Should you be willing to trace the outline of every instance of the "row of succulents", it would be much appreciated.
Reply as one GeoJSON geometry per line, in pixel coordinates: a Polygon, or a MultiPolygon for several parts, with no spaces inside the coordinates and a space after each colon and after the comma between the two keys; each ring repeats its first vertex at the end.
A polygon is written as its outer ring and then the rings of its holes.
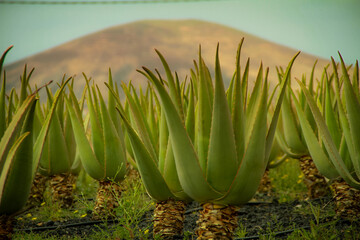
{"type": "MultiPolygon", "coordinates": [[[[156,203],[153,218],[153,234],[168,240],[182,233],[186,204],[192,201],[200,203],[202,207],[196,230],[197,239],[231,239],[238,224],[236,210],[253,198],[261,182],[268,182],[266,175],[270,168],[276,167],[287,158],[297,158],[304,174],[310,199],[330,194],[332,189],[339,203],[336,210],[339,216],[354,219],[359,218],[360,134],[360,101],[358,62],[352,67],[353,77],[349,76],[348,71],[340,54],[342,76],[337,73],[338,66],[332,58],[333,73],[329,75],[327,66],[320,80],[314,80],[315,63],[308,84],[304,75],[301,81],[297,79],[301,91],[294,91],[291,87],[291,69],[299,53],[291,59],[285,71],[278,67],[279,83],[273,90],[269,90],[268,70],[260,64],[253,88],[249,88],[249,58],[243,71],[239,65],[243,38],[238,46],[234,74],[226,90],[220,67],[219,44],[216,50],[214,77],[203,59],[199,47],[199,57],[189,72],[190,77],[182,81],[176,73],[172,72],[164,56],[156,50],[164,68],[165,76],[145,67],[137,71],[149,81],[146,90],[136,89],[132,83],[120,83],[126,99],[121,99],[120,92],[109,71],[107,102],[98,87],[84,74],[86,84],[80,99],[75,96],[73,89],[73,78],[64,79],[54,95],[46,84],[47,102],[43,105],[38,101],[40,88],[32,91],[29,82],[32,71],[27,75],[26,68],[22,77],[20,95],[13,90],[6,96],[6,75],[4,71],[0,97],[0,216],[0,236],[11,237],[11,220],[29,201],[33,204],[41,198],[44,182],[48,179],[53,192],[52,197],[64,207],[70,207],[73,201],[72,193],[75,179],[81,169],[100,183],[93,212],[95,218],[114,217],[119,197],[124,189],[120,184],[131,169],[137,169],[148,194],[156,203]]],[[[6,55],[10,48],[4,52],[0,62],[0,73],[6,55]]]]}

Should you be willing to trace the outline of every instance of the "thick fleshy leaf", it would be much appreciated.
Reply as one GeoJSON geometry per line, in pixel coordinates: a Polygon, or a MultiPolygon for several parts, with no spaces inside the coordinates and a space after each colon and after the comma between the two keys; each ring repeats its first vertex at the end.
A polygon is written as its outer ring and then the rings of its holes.
{"type": "Polygon", "coordinates": [[[157,113],[154,104],[154,94],[152,89],[148,87],[148,98],[144,100],[147,101],[147,111],[146,120],[148,124],[150,132],[150,135],[152,143],[156,146],[155,149],[157,156],[158,154],[158,142],[159,138],[158,134],[159,130],[158,127],[158,123],[156,119],[159,119],[160,116],[157,116],[157,113]]]}
{"type": "Polygon", "coordinates": [[[186,117],[186,121],[185,123],[186,129],[191,140],[194,145],[195,137],[195,99],[193,86],[193,82],[191,79],[190,83],[189,92],[188,96],[189,100],[186,117]]]}
{"type": "Polygon", "coordinates": [[[247,98],[248,94],[248,80],[249,72],[250,58],[248,58],[243,75],[242,80],[241,86],[243,99],[244,111],[245,111],[248,100],[247,98]]]}
{"type": "Polygon", "coordinates": [[[163,65],[167,78],[169,86],[170,95],[172,99],[172,100],[175,104],[175,108],[176,107],[181,118],[182,119],[184,120],[184,115],[182,103],[180,94],[179,93],[179,89],[176,85],[174,78],[172,74],[169,66],[162,54],[157,50],[155,48],[155,50],[159,57],[163,65]]]}
{"type": "Polygon", "coordinates": [[[325,91],[325,109],[324,111],[325,121],[330,133],[333,140],[337,148],[339,149],[342,136],[339,124],[338,125],[336,111],[334,111],[333,103],[330,90],[331,88],[326,72],[325,91]]]}
{"type": "Polygon", "coordinates": [[[236,74],[236,71],[233,75],[228,88],[226,91],[227,100],[229,107],[229,109],[232,109],[233,101],[232,102],[233,96],[234,86],[235,82],[236,74]]]}
{"type": "Polygon", "coordinates": [[[301,140],[301,136],[296,117],[293,111],[290,94],[290,89],[287,89],[287,92],[283,100],[281,111],[282,123],[284,138],[285,141],[287,145],[291,150],[293,152],[298,153],[302,155],[306,154],[307,150],[302,141],[301,140]]]}
{"type": "MultiPolygon", "coordinates": [[[[27,137],[31,132],[26,132],[19,137],[13,144],[7,156],[3,167],[0,171],[0,215],[6,214],[9,215],[14,213],[20,210],[25,206],[30,190],[31,177],[31,173],[23,176],[14,173],[14,168],[17,168],[22,165],[15,161],[16,156],[19,149],[23,144],[24,140],[31,137],[27,137]]],[[[23,167],[31,168],[32,159],[30,158],[23,167]]]]}
{"type": "Polygon", "coordinates": [[[13,47],[13,45],[12,45],[8,47],[3,53],[0,59],[0,81],[1,79],[2,70],[5,59],[5,58],[8,53],[13,47]]]}
{"type": "Polygon", "coordinates": [[[274,112],[267,135],[266,144],[266,150],[265,157],[267,160],[270,154],[273,141],[276,130],[276,128],[278,121],[279,116],[284,97],[285,97],[286,87],[288,84],[289,79],[290,81],[290,75],[291,69],[295,60],[300,53],[299,51],[291,60],[288,65],[282,81],[281,83],[280,92],[278,99],[277,99],[275,108],[274,112]]]}
{"type": "Polygon", "coordinates": [[[207,83],[206,72],[206,67],[204,62],[201,56],[201,49],[199,49],[199,74],[198,91],[197,114],[195,120],[196,120],[195,127],[196,125],[195,136],[195,145],[198,155],[200,165],[204,172],[206,172],[208,151],[210,137],[210,133],[212,117],[212,102],[211,98],[213,93],[209,89],[209,84],[207,83]]]}
{"type": "Polygon", "coordinates": [[[212,118],[209,148],[207,166],[207,182],[219,192],[226,192],[231,184],[237,171],[238,163],[233,126],[231,118],[231,114],[228,105],[221,73],[218,51],[219,51],[219,44],[216,52],[215,75],[215,93],[212,118]]]}
{"type": "Polygon", "coordinates": [[[353,149],[354,154],[351,157],[355,170],[357,177],[360,178],[360,120],[360,104],[356,95],[355,91],[359,92],[359,88],[354,91],[354,89],[352,85],[344,62],[339,52],[344,80],[344,89],[345,101],[350,130],[353,149]]]}
{"type": "MultiPolygon", "coordinates": [[[[6,129],[7,124],[6,121],[6,110],[5,95],[6,85],[6,81],[5,76],[0,90],[0,140],[3,135],[6,129]]],[[[11,105],[11,101],[10,104],[8,105],[11,105]]],[[[0,74],[1,76],[1,71],[0,74]]]]}
{"type": "Polygon", "coordinates": [[[232,122],[234,129],[234,134],[236,146],[237,156],[237,162],[243,157],[245,145],[245,117],[243,102],[243,98],[242,94],[243,94],[241,85],[240,62],[240,57],[241,49],[244,39],[244,37],[239,44],[237,52],[236,61],[236,68],[234,84],[234,88],[233,92],[231,108],[232,118],[232,122]]]}
{"type": "MultiPolygon", "coordinates": [[[[317,128],[316,125],[314,118],[308,105],[306,102],[305,97],[304,97],[302,92],[300,92],[299,100],[302,104],[305,107],[303,108],[306,116],[310,124],[314,131],[316,131],[317,128]]],[[[312,69],[308,86],[309,91],[312,96],[315,96],[314,87],[314,73],[317,62],[316,60],[315,62],[312,69]]],[[[305,78],[304,80],[304,85],[305,83],[305,78]]]]}
{"type": "Polygon", "coordinates": [[[13,117],[13,119],[9,125],[8,126],[2,138],[1,137],[0,148],[1,152],[0,153],[0,169],[2,169],[5,162],[5,160],[10,149],[12,144],[15,140],[22,127],[24,120],[29,109],[32,105],[35,100],[35,95],[30,95],[19,108],[16,113],[13,117]]]}
{"type": "MultiPolygon", "coordinates": [[[[64,120],[64,130],[63,128],[65,143],[68,150],[69,158],[72,164],[74,163],[76,152],[76,143],[72,126],[70,117],[67,109],[65,109],[64,120]]],[[[64,100],[63,100],[64,102],[66,101],[64,100]]]]}
{"type": "Polygon", "coordinates": [[[29,84],[29,80],[34,71],[34,69],[33,67],[29,74],[27,74],[27,65],[25,65],[24,71],[22,76],[21,77],[21,81],[20,96],[20,100],[19,104],[22,104],[28,95],[27,89],[28,89],[29,84]]]}
{"type": "Polygon", "coordinates": [[[353,87],[355,90],[355,92],[357,96],[359,103],[360,101],[360,91],[359,84],[360,86],[359,81],[360,81],[359,72],[359,64],[357,59],[356,61],[353,72],[353,82],[352,80],[353,87]]]}
{"type": "Polygon", "coordinates": [[[174,156],[173,149],[170,137],[168,143],[168,144],[165,161],[163,174],[162,174],[171,192],[178,198],[184,200],[190,200],[190,199],[186,194],[182,188],[180,182],[176,168],[175,158],[174,156]]]}
{"type": "MultiPolygon", "coordinates": [[[[116,110],[116,100],[114,95],[109,92],[108,96],[108,100],[107,105],[108,103],[108,110],[115,127],[116,127],[119,136],[121,140],[122,139],[124,138],[123,135],[122,128],[120,122],[120,118],[116,110]]],[[[113,89],[115,89],[115,85],[117,85],[113,82],[111,70],[109,67],[109,82],[108,86],[113,89]]],[[[112,91],[116,94],[117,94],[116,91],[112,91]]]]}
{"type": "Polygon", "coordinates": [[[152,158],[151,154],[147,150],[144,144],[129,123],[123,114],[119,111],[121,117],[127,130],[128,135],[131,142],[131,145],[134,151],[135,158],[137,163],[138,169],[147,192],[152,198],[158,201],[162,201],[166,200],[170,198],[176,198],[171,192],[156,165],[156,160],[152,158]]]}
{"type": "Polygon", "coordinates": [[[279,129],[277,129],[275,134],[275,138],[279,145],[282,151],[289,157],[297,159],[304,155],[302,155],[302,153],[299,154],[291,151],[293,150],[289,148],[285,141],[283,137],[283,134],[281,134],[279,129]]]}
{"type": "Polygon", "coordinates": [[[34,101],[31,106],[23,123],[20,135],[24,135],[28,136],[22,140],[22,142],[16,150],[16,154],[11,160],[11,166],[6,173],[4,172],[7,176],[5,182],[4,190],[1,197],[9,203],[6,205],[7,211],[15,211],[15,209],[21,209],[25,204],[27,200],[30,190],[32,183],[32,167],[33,161],[32,157],[33,153],[33,139],[32,135],[33,123],[35,112],[36,101],[34,101]]]}
{"type": "Polygon", "coordinates": [[[160,171],[162,175],[164,173],[166,154],[168,146],[169,138],[169,134],[166,119],[165,114],[163,109],[161,109],[161,115],[159,121],[159,146],[158,165],[159,171],[160,171]]]}
{"type": "Polygon", "coordinates": [[[176,167],[181,185],[185,192],[187,194],[193,199],[199,202],[208,201],[222,196],[212,188],[207,182],[200,166],[198,158],[194,148],[181,119],[169,95],[162,84],[160,82],[148,69],[144,68],[158,92],[166,117],[168,123],[169,131],[172,140],[175,159],[176,167]]]}
{"type": "MultiPolygon", "coordinates": [[[[253,125],[256,118],[255,115],[258,108],[259,102],[261,97],[259,97],[261,94],[261,90],[263,82],[263,66],[261,62],[254,87],[252,93],[250,94],[250,98],[247,106],[246,107],[246,114],[245,129],[249,130],[251,125],[252,126],[253,125]]],[[[245,144],[247,144],[249,140],[251,131],[245,131],[245,144]]]]}

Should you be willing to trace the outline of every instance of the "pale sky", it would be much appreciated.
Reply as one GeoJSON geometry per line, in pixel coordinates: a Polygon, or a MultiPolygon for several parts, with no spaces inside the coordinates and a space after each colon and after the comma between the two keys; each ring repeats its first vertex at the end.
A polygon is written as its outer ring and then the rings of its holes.
{"type": "MultiPolygon", "coordinates": [[[[200,0],[186,0],[173,3],[138,3],[108,4],[58,4],[54,5],[34,4],[10,4],[8,0],[0,0],[0,51],[3,52],[10,44],[15,46],[7,56],[5,64],[10,63],[88,34],[113,26],[146,19],[198,19],[223,24],[295,49],[328,59],[333,55],[337,60],[337,50],[341,53],[347,63],[354,63],[356,59],[360,59],[360,0],[212,0],[208,1],[200,0]]],[[[33,0],[23,0],[22,2],[36,2],[33,0]]],[[[14,0],[10,2],[18,2],[21,0],[14,0]]],[[[61,1],[59,0],[45,0],[49,1],[61,1]]],[[[67,2],[72,0],[61,0],[67,2]]]]}

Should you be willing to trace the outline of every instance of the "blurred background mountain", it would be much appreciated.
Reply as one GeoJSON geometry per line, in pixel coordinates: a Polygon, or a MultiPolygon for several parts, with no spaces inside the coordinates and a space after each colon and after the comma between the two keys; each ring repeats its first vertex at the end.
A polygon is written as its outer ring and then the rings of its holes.
{"type": "MultiPolygon", "coordinates": [[[[216,45],[220,42],[220,58],[224,82],[228,84],[235,70],[235,61],[237,46],[243,36],[245,39],[241,56],[242,72],[249,57],[250,59],[250,72],[249,76],[250,84],[254,82],[261,62],[264,66],[270,68],[269,78],[272,86],[277,83],[276,66],[285,68],[290,60],[298,50],[279,45],[226,26],[199,20],[147,20],[134,22],[113,27],[76,39],[32,56],[12,63],[5,66],[7,78],[7,88],[19,87],[20,77],[26,63],[28,70],[36,68],[30,81],[31,86],[40,86],[51,80],[59,83],[65,73],[67,77],[75,75],[75,88],[79,96],[85,83],[82,72],[94,80],[104,92],[106,87],[102,82],[107,81],[109,68],[111,68],[113,79],[117,82],[131,80],[135,86],[147,86],[147,80],[135,70],[145,66],[152,70],[156,68],[163,73],[162,65],[154,49],[158,49],[164,56],[168,62],[172,70],[177,72],[181,81],[189,76],[189,69],[193,67],[193,60],[198,60],[199,45],[201,45],[203,57],[210,70],[214,69],[216,45]]],[[[301,53],[293,66],[292,76],[301,79],[303,73],[309,78],[314,62],[318,59],[317,67],[315,72],[316,76],[320,77],[324,66],[328,64],[328,60],[318,58],[309,54],[301,53]]],[[[56,84],[52,84],[52,88],[57,88],[56,84]]]]}

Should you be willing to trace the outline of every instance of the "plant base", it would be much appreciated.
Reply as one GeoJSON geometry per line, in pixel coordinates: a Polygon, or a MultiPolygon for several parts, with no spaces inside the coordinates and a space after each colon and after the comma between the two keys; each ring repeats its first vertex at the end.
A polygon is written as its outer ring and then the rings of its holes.
{"type": "Polygon", "coordinates": [[[272,191],[272,187],[269,175],[269,169],[266,169],[262,178],[259,186],[257,191],[260,193],[268,195],[270,195],[271,191],[272,191]]]}
{"type": "Polygon", "coordinates": [[[163,239],[172,239],[176,235],[181,235],[183,230],[184,219],[185,207],[185,202],[176,200],[170,199],[166,201],[161,201],[156,203],[156,207],[154,211],[153,226],[153,234],[155,239],[155,235],[159,236],[163,239]]]}
{"type": "Polygon", "coordinates": [[[312,199],[326,196],[330,194],[331,194],[331,190],[326,181],[325,177],[319,172],[310,156],[304,156],[299,159],[300,163],[300,167],[302,172],[304,175],[304,182],[308,189],[308,198],[312,199]]]}
{"type": "Polygon", "coordinates": [[[351,220],[351,221],[360,219],[360,190],[358,190],[349,186],[343,179],[339,179],[341,180],[335,180],[332,185],[333,191],[334,191],[335,205],[335,209],[337,216],[344,219],[351,220]]]}
{"type": "Polygon", "coordinates": [[[13,227],[13,218],[6,215],[1,215],[0,218],[0,239],[5,239],[3,240],[12,239],[13,227]]]}
{"type": "Polygon", "coordinates": [[[119,207],[118,200],[118,199],[121,195],[122,190],[120,186],[117,184],[111,181],[107,180],[100,180],[99,183],[99,188],[98,188],[96,200],[93,213],[93,219],[98,219],[111,218],[115,216],[115,208],[119,207]]]}
{"type": "Polygon", "coordinates": [[[74,191],[76,180],[76,176],[70,173],[66,173],[64,174],[59,174],[52,176],[49,182],[49,184],[52,190],[52,198],[53,202],[58,202],[60,203],[62,208],[70,208],[72,205],[74,201],[73,191],[74,191]]]}
{"type": "Polygon", "coordinates": [[[46,188],[46,184],[49,178],[37,172],[33,181],[32,187],[31,188],[30,195],[28,200],[28,204],[31,205],[35,206],[40,204],[45,201],[44,196],[44,195],[46,188]]]}
{"type": "Polygon", "coordinates": [[[132,165],[128,163],[126,163],[127,169],[127,173],[125,176],[125,180],[120,183],[122,191],[127,191],[128,189],[133,187],[136,181],[140,179],[140,175],[138,171],[132,165]]]}
{"type": "Polygon", "coordinates": [[[197,222],[198,227],[196,230],[197,239],[201,240],[204,239],[233,239],[233,231],[237,228],[238,224],[236,211],[238,207],[232,206],[228,206],[218,205],[210,203],[206,203],[202,205],[203,209],[200,213],[200,216],[197,222]]]}

